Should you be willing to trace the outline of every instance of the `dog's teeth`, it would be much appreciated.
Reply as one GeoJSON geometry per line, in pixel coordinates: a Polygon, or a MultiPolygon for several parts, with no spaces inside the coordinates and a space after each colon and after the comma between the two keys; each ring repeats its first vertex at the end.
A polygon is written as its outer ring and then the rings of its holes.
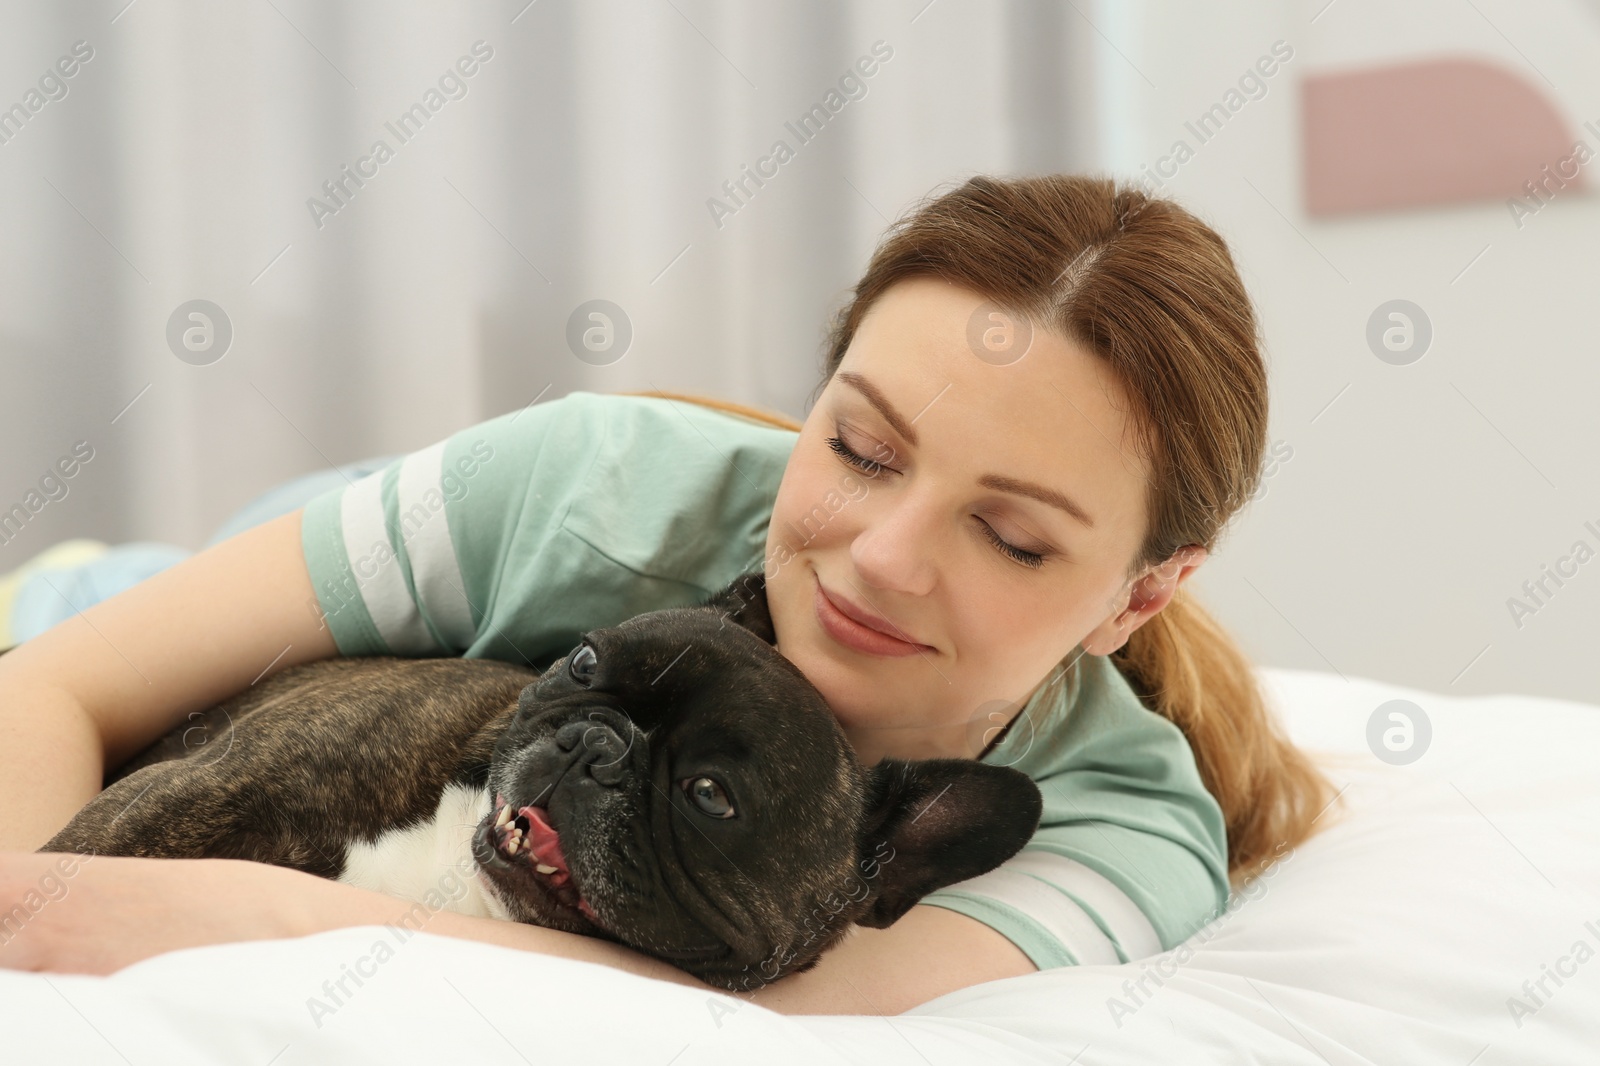
{"type": "Polygon", "coordinates": [[[506,849],[509,855],[514,855],[517,853],[519,846],[519,841],[516,839],[512,839],[506,849]]]}
{"type": "Polygon", "coordinates": [[[508,824],[511,820],[511,809],[509,804],[502,808],[496,820],[495,825],[497,828],[508,824]]]}
{"type": "Polygon", "coordinates": [[[556,872],[556,867],[541,863],[537,863],[534,868],[541,874],[547,875],[556,872]]]}

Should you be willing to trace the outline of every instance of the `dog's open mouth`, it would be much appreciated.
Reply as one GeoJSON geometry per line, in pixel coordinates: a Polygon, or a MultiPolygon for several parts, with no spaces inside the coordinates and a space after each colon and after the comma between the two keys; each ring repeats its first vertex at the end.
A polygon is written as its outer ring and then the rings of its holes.
{"type": "Polygon", "coordinates": [[[561,845],[559,834],[549,822],[546,809],[532,805],[516,807],[497,794],[493,819],[488,828],[488,840],[497,856],[513,869],[527,870],[555,901],[581,914],[596,925],[600,924],[598,916],[583,897],[574,881],[561,845]]]}

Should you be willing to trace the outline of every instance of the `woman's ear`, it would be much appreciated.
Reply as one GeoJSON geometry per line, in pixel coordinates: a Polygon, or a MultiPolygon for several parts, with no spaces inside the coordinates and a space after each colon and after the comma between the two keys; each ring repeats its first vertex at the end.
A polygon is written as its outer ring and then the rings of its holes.
{"type": "Polygon", "coordinates": [[[1179,587],[1208,557],[1207,549],[1199,545],[1186,545],[1176,551],[1165,561],[1152,567],[1128,586],[1119,597],[1114,614],[1084,637],[1081,646],[1086,654],[1107,655],[1121,648],[1133,631],[1153,617],[1170,602],[1179,587]]]}

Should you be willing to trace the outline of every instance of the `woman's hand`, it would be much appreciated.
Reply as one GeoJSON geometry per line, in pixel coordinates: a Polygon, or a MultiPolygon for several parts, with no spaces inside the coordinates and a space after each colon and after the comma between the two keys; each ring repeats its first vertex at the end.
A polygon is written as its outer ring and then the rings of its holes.
{"type": "Polygon", "coordinates": [[[0,968],[104,975],[151,956],[176,949],[232,941],[297,936],[339,924],[336,919],[351,901],[346,891],[362,896],[374,894],[285,868],[232,859],[173,860],[50,853],[0,852],[0,968]]]}

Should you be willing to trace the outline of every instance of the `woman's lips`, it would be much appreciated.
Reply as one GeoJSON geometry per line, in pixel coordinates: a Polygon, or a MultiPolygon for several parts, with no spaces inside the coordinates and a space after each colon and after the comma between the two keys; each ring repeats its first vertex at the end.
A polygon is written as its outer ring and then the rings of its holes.
{"type": "Polygon", "coordinates": [[[826,594],[818,579],[814,596],[815,613],[821,627],[836,641],[858,652],[888,657],[900,657],[931,650],[929,646],[905,641],[866,626],[845,615],[826,594]]]}

